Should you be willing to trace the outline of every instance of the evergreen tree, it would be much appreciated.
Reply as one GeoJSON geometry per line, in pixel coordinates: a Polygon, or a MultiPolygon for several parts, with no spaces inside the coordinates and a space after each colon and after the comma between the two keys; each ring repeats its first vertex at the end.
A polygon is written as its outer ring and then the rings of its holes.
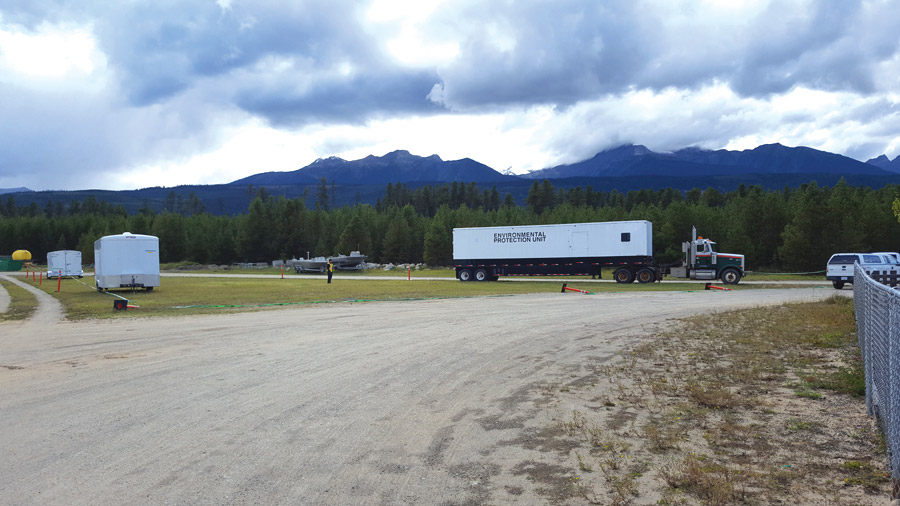
{"type": "Polygon", "coordinates": [[[329,193],[327,183],[327,179],[324,177],[320,177],[317,189],[316,210],[324,211],[328,211],[330,209],[329,200],[329,193]]]}

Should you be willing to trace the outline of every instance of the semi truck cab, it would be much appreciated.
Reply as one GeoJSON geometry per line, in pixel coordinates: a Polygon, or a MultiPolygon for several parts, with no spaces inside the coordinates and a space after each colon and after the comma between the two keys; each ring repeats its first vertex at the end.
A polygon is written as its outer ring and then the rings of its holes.
{"type": "Polygon", "coordinates": [[[721,279],[723,283],[736,285],[745,274],[745,264],[744,255],[739,254],[721,253],[716,252],[714,246],[715,242],[697,235],[696,227],[692,227],[692,240],[682,243],[682,249],[685,254],[684,267],[674,267],[670,269],[670,276],[675,277],[702,280],[712,280],[721,279]]]}

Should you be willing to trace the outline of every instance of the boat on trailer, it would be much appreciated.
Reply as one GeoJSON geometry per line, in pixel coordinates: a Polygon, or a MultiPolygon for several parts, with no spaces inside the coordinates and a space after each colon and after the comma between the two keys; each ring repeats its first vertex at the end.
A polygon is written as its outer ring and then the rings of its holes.
{"type": "Polygon", "coordinates": [[[288,261],[287,264],[292,266],[296,273],[324,273],[327,269],[328,260],[330,259],[334,265],[336,270],[359,270],[364,269],[367,256],[362,254],[358,251],[353,251],[348,255],[338,255],[330,258],[322,257],[318,257],[303,259],[293,259],[288,261]]]}

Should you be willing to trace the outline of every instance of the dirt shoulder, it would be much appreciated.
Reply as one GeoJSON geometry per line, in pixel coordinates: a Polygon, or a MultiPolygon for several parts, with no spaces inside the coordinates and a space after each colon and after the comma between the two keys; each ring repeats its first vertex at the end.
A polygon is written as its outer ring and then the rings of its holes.
{"type": "Polygon", "coordinates": [[[864,386],[850,299],[833,299],[825,303],[742,310],[676,322],[628,345],[615,360],[595,364],[567,381],[546,385],[545,395],[550,419],[534,430],[530,445],[540,445],[559,458],[561,463],[550,467],[537,463],[523,469],[533,480],[548,484],[543,493],[555,504],[887,504],[891,489],[882,437],[865,411],[864,386]]]}

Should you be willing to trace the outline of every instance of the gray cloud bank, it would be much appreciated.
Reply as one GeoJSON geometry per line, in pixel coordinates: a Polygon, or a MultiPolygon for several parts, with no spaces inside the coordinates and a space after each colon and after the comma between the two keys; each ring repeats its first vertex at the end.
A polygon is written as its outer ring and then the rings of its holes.
{"type": "MultiPolygon", "coordinates": [[[[863,101],[837,113],[853,116],[849,121],[870,125],[881,137],[846,146],[847,154],[865,157],[877,155],[899,134],[900,36],[895,26],[900,14],[899,1],[773,1],[749,16],[710,16],[702,2],[531,0],[512,2],[453,1],[444,3],[418,28],[434,40],[457,44],[455,59],[408,65],[391,56],[384,43],[385,34],[401,28],[384,22],[375,29],[367,16],[368,6],[351,0],[293,2],[191,1],[117,2],[36,0],[6,3],[0,10],[0,25],[35,31],[45,24],[89,26],[106,61],[103,89],[36,89],[12,80],[0,81],[0,186],[13,186],[16,174],[37,172],[64,187],[84,187],[83,180],[102,185],[102,174],[163,159],[177,159],[211,146],[217,130],[224,124],[256,116],[279,128],[294,129],[309,125],[364,124],[370,120],[416,115],[493,113],[546,105],[563,115],[591,103],[598,105],[583,114],[598,117],[548,133],[548,147],[562,158],[584,155],[618,141],[653,145],[654,140],[638,137],[647,125],[613,104],[626,94],[638,91],[696,93],[715,86],[727,86],[737,99],[765,100],[801,87],[856,97],[863,101]],[[586,124],[604,133],[573,140],[586,124]]],[[[732,138],[776,127],[753,118],[740,119],[741,107],[718,103],[704,110],[686,101],[693,118],[672,111],[672,130],[662,144],[682,143],[722,147],[732,138]]],[[[651,128],[645,135],[667,135],[651,128]]]]}

